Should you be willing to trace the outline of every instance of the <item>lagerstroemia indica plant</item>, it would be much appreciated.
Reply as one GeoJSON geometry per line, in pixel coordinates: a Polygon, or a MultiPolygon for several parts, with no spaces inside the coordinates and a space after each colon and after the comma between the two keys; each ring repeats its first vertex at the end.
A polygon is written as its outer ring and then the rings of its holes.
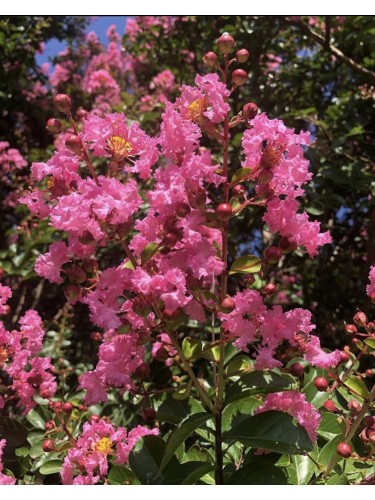
{"type": "MultiPolygon", "coordinates": [[[[23,415],[32,415],[46,432],[38,441],[21,439],[26,428],[17,420],[4,416],[0,428],[9,430],[0,443],[0,448],[13,447],[24,460],[39,459],[34,468],[40,476],[59,473],[63,484],[342,484],[372,482],[375,421],[371,414],[375,390],[367,387],[364,374],[358,372],[360,359],[375,348],[375,325],[360,311],[346,328],[359,352],[323,350],[314,331],[311,312],[300,307],[284,311],[281,306],[268,307],[266,297],[274,292],[274,285],[257,288],[257,276],[264,276],[289,253],[300,247],[313,258],[332,238],[299,207],[304,185],[312,178],[304,152],[310,141],[309,132],[296,133],[278,119],[270,119],[251,102],[244,105],[242,111],[233,117],[229,99],[246,81],[248,73],[237,64],[247,62],[247,49],[234,50],[235,39],[225,33],[218,39],[217,52],[208,52],[204,59],[211,73],[196,76],[194,87],[183,85],[175,102],[166,102],[159,135],[150,138],[135,121],[131,122],[123,114],[98,111],[73,113],[70,96],[59,93],[55,98],[56,107],[70,121],[66,129],[56,117],[47,124],[58,136],[55,154],[45,163],[34,163],[30,170],[35,186],[20,199],[37,219],[47,219],[56,231],[56,241],[36,260],[35,271],[49,282],[61,285],[69,304],[86,303],[100,342],[96,367],[80,375],[76,394],[59,395],[51,358],[41,355],[44,332],[39,314],[29,310],[20,321],[20,330],[0,330],[0,367],[9,378],[0,397],[2,409],[15,402],[23,415]],[[228,237],[232,219],[255,209],[268,229],[278,237],[278,244],[266,248],[263,255],[228,255],[228,237]],[[120,409],[129,406],[149,425],[118,425],[102,411],[110,401],[120,409]],[[230,149],[233,128],[242,130],[243,167],[233,170],[230,149]],[[150,361],[156,360],[167,377],[150,378],[150,361]],[[117,255],[117,265],[108,267],[102,251],[109,248],[117,255]],[[243,286],[232,287],[231,279],[243,274],[243,286]],[[201,144],[214,144],[212,151],[201,144]]],[[[16,483],[16,476],[0,465],[0,484],[16,483]]],[[[1,313],[9,312],[6,303],[12,290],[1,285],[1,313]]],[[[368,295],[374,300],[375,270],[371,271],[368,295]]]]}

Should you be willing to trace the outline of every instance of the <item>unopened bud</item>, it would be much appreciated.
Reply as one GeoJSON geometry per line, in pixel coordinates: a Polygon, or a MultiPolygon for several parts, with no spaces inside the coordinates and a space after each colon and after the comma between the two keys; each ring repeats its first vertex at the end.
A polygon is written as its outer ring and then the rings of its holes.
{"type": "Polygon", "coordinates": [[[265,285],[263,289],[264,291],[267,295],[271,295],[271,294],[275,293],[276,289],[276,285],[272,283],[267,283],[269,284],[265,285]]]}
{"type": "Polygon", "coordinates": [[[352,335],[355,335],[358,331],[356,326],[352,324],[347,324],[345,327],[346,332],[352,335]]]}
{"type": "Polygon", "coordinates": [[[235,302],[233,298],[228,296],[229,297],[224,298],[220,305],[221,310],[225,313],[228,313],[232,312],[235,308],[235,302]]]}
{"type": "Polygon", "coordinates": [[[281,259],[282,255],[282,253],[279,248],[275,246],[272,246],[265,249],[264,254],[265,259],[271,264],[276,264],[281,259]]]}
{"type": "Polygon", "coordinates": [[[212,52],[207,52],[203,57],[203,61],[208,67],[212,68],[216,66],[217,64],[218,59],[216,53],[212,52]]]}
{"type": "Polygon", "coordinates": [[[53,134],[58,133],[62,130],[62,124],[60,120],[54,118],[50,118],[47,122],[46,127],[49,132],[53,134]]]}
{"type": "Polygon", "coordinates": [[[243,195],[246,191],[245,187],[243,185],[239,184],[238,184],[232,188],[232,192],[233,196],[243,196],[243,195]]]}
{"type": "Polygon", "coordinates": [[[63,405],[62,410],[66,413],[71,413],[73,411],[74,407],[72,403],[70,402],[65,402],[63,405]]]}
{"type": "Polygon", "coordinates": [[[246,81],[248,77],[247,73],[243,70],[241,69],[237,69],[232,72],[232,82],[237,86],[242,86],[246,81]]]}
{"type": "Polygon", "coordinates": [[[71,107],[71,99],[68,95],[64,94],[57,94],[54,99],[54,102],[58,110],[62,112],[67,113],[70,111],[71,107]]]}
{"type": "Polygon", "coordinates": [[[235,42],[234,38],[226,32],[219,37],[219,38],[217,42],[219,50],[219,51],[225,55],[228,55],[232,50],[234,46],[235,42]]]}
{"type": "Polygon", "coordinates": [[[155,420],[156,416],[156,411],[151,407],[147,407],[146,409],[145,407],[143,413],[145,420],[150,421],[151,421],[155,420]]]}
{"type": "Polygon", "coordinates": [[[46,439],[48,440],[44,440],[42,444],[42,448],[44,452],[51,452],[54,448],[54,442],[50,439],[46,439]]]}
{"type": "Polygon", "coordinates": [[[296,362],[298,363],[293,363],[289,368],[290,373],[295,376],[300,377],[302,377],[304,374],[304,370],[305,372],[304,366],[300,363],[296,362]]]}
{"type": "Polygon", "coordinates": [[[227,203],[221,203],[221,204],[217,206],[216,213],[217,218],[221,221],[227,221],[232,217],[233,213],[233,211],[231,205],[227,203]]]}
{"type": "Polygon", "coordinates": [[[282,237],[278,245],[278,247],[281,251],[282,253],[287,254],[291,253],[292,252],[297,249],[297,244],[293,242],[289,239],[286,237],[282,237]]]}
{"type": "Polygon", "coordinates": [[[335,412],[339,410],[338,409],[335,404],[332,400],[326,400],[323,405],[326,410],[331,412],[335,412]]]}
{"type": "Polygon", "coordinates": [[[66,148],[73,152],[75,154],[80,154],[82,150],[82,146],[81,139],[76,135],[70,134],[72,135],[68,135],[65,141],[65,144],[66,148]]]}
{"type": "Polygon", "coordinates": [[[138,377],[143,380],[143,379],[147,378],[150,374],[150,365],[147,363],[142,363],[142,364],[138,366],[135,372],[138,377]]]}
{"type": "Polygon", "coordinates": [[[366,314],[361,311],[359,311],[354,315],[353,320],[356,324],[363,327],[364,326],[366,326],[367,322],[367,318],[366,314]]]}
{"type": "Polygon", "coordinates": [[[83,109],[79,109],[76,114],[78,120],[82,121],[86,119],[88,117],[89,113],[89,112],[83,109]]]}
{"type": "Polygon", "coordinates": [[[359,402],[355,400],[352,400],[348,402],[348,409],[354,414],[361,412],[362,406],[359,402]]]}
{"type": "Polygon", "coordinates": [[[324,377],[316,377],[314,381],[314,385],[318,391],[323,392],[325,392],[327,389],[329,384],[327,379],[324,377]]]}
{"type": "Polygon", "coordinates": [[[352,450],[351,448],[347,443],[341,442],[337,447],[337,453],[343,457],[346,458],[350,458],[352,454],[352,450]]]}
{"type": "Polygon", "coordinates": [[[155,354],[155,358],[159,361],[162,362],[166,361],[169,357],[169,355],[166,349],[162,347],[158,349],[155,354]]]}
{"type": "Polygon", "coordinates": [[[249,102],[243,106],[243,115],[246,120],[250,120],[256,117],[258,113],[258,106],[254,103],[253,102],[249,102]]]}
{"type": "Polygon", "coordinates": [[[349,354],[345,351],[340,351],[340,364],[346,364],[350,359],[350,358],[349,354]]]}
{"type": "Polygon", "coordinates": [[[244,49],[241,49],[236,52],[236,57],[239,63],[246,63],[249,58],[249,54],[248,50],[243,48],[244,49]]]}

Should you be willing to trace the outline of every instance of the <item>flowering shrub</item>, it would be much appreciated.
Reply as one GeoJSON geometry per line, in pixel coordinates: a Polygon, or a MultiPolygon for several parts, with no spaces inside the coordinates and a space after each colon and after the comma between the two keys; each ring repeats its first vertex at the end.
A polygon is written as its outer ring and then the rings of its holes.
{"type": "MultiPolygon", "coordinates": [[[[204,59],[211,73],[196,76],[194,86],[183,85],[174,103],[166,100],[159,133],[153,137],[123,114],[109,111],[121,99],[115,77],[109,73],[123,64],[115,57],[119,37],[111,29],[109,50],[93,58],[82,81],[86,92],[95,94],[95,110],[73,113],[71,97],[58,93],[54,100],[67,125],[54,125],[56,152],[45,162],[34,162],[31,167],[32,189],[20,199],[34,217],[53,227],[54,240],[47,252],[36,257],[35,272],[50,282],[62,286],[69,307],[87,307],[91,323],[98,329],[91,338],[99,343],[96,366],[82,366],[73,394],[67,390],[48,356],[42,356],[44,332],[39,314],[31,309],[19,320],[21,331],[0,329],[0,369],[7,381],[0,405],[6,411],[15,403],[29,423],[46,433],[31,433],[23,423],[8,416],[0,417],[0,431],[14,439],[10,449],[32,465],[42,477],[59,473],[63,484],[286,484],[355,483],[368,480],[373,471],[374,419],[371,414],[375,391],[363,381],[368,374],[359,372],[360,359],[374,350],[375,327],[361,311],[345,329],[355,337],[358,355],[348,349],[326,352],[315,334],[311,311],[301,308],[284,309],[279,305],[269,306],[267,299],[275,290],[273,283],[260,284],[296,248],[313,258],[332,237],[299,206],[304,186],[312,177],[304,151],[310,141],[309,132],[296,133],[279,120],[269,118],[250,101],[236,115],[231,112],[231,97],[246,83],[247,72],[237,66],[249,58],[245,48],[233,55],[235,40],[225,32],[218,40],[217,53],[209,52],[204,59]],[[228,245],[231,222],[253,210],[278,242],[267,246],[262,256],[244,253],[231,256],[228,245]],[[233,168],[231,154],[232,129],[240,129],[243,157],[241,168],[233,168]],[[120,410],[123,406],[130,411],[126,422],[120,410]],[[343,460],[349,460],[349,471],[344,473],[343,460]],[[115,256],[109,265],[106,256],[109,251],[115,256]],[[140,419],[153,426],[138,425],[140,419]]],[[[165,70],[153,79],[152,86],[170,91],[174,84],[173,74],[165,70]]],[[[10,288],[0,285],[0,309],[9,314],[10,288]]],[[[68,52],[65,66],[57,67],[54,79],[56,86],[63,82],[70,65],[68,52]]],[[[0,482],[15,482],[0,465],[0,482]]],[[[374,272],[372,268],[367,292],[373,300],[374,272]]],[[[128,36],[137,36],[139,25],[131,22],[128,36]]],[[[98,43],[93,34],[86,39],[93,52],[98,43]]],[[[33,482],[26,476],[18,479],[22,483],[33,482]]]]}

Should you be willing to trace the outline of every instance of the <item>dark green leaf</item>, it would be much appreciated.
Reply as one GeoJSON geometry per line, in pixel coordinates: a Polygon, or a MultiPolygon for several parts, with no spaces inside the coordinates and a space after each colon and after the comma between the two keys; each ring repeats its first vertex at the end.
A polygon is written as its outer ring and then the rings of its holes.
{"type": "Polygon", "coordinates": [[[157,419],[166,422],[174,424],[178,424],[189,415],[204,411],[204,409],[200,402],[193,398],[188,399],[183,401],[178,401],[172,398],[172,396],[168,396],[165,402],[160,405],[157,412],[157,419]]]}
{"type": "MultiPolygon", "coordinates": [[[[326,467],[335,453],[338,445],[342,440],[342,436],[336,436],[323,447],[319,453],[318,462],[319,463],[326,467]]],[[[340,458],[339,456],[340,460],[342,460],[341,456],[340,458]]]]}
{"type": "Polygon", "coordinates": [[[284,412],[272,411],[267,411],[247,418],[224,434],[223,438],[227,441],[239,441],[245,445],[274,451],[278,453],[299,454],[312,450],[313,446],[305,429],[294,422],[293,417],[284,412]]]}
{"type": "Polygon", "coordinates": [[[196,461],[192,461],[179,464],[174,467],[168,467],[168,472],[165,477],[163,484],[174,485],[172,484],[192,485],[197,481],[203,476],[214,469],[214,465],[206,462],[196,461]]]}
{"type": "Polygon", "coordinates": [[[0,438],[5,438],[7,441],[6,448],[17,448],[22,446],[27,443],[27,439],[28,431],[26,427],[22,423],[15,419],[8,417],[0,416],[0,438]]]}
{"type": "Polygon", "coordinates": [[[253,397],[248,397],[250,398],[240,400],[233,402],[226,406],[222,414],[222,431],[224,432],[228,431],[233,427],[253,414],[257,407],[263,404],[259,400],[253,397]]]}
{"type": "Polygon", "coordinates": [[[343,435],[345,432],[345,423],[342,417],[325,411],[322,415],[322,419],[319,427],[317,431],[318,435],[329,441],[338,435],[343,435]]]}
{"type": "Polygon", "coordinates": [[[286,485],[287,481],[285,476],[281,469],[272,464],[252,464],[246,465],[237,470],[225,483],[229,485],[286,485]]]}
{"type": "Polygon", "coordinates": [[[183,442],[198,428],[204,423],[213,417],[213,415],[203,412],[189,416],[179,424],[179,426],[173,431],[168,439],[167,444],[163,458],[160,467],[162,471],[166,466],[176,450],[182,442],[183,442]]]}
{"type": "Polygon", "coordinates": [[[124,466],[120,465],[114,465],[110,470],[108,476],[108,480],[110,485],[116,485],[133,484],[136,480],[133,472],[124,466]]]}

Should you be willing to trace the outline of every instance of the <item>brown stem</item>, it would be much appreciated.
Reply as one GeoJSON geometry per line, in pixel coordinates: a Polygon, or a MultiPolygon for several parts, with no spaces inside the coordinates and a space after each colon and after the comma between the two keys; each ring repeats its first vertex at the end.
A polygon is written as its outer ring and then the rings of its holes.
{"type": "Polygon", "coordinates": [[[138,264],[131,250],[128,245],[125,241],[122,242],[123,248],[126,254],[135,269],[138,265],[138,264]]]}
{"type": "Polygon", "coordinates": [[[349,57],[345,55],[342,51],[335,46],[330,43],[326,38],[318,33],[309,26],[302,21],[297,21],[293,19],[286,18],[287,23],[295,26],[304,34],[316,42],[320,45],[327,51],[336,57],[340,61],[349,67],[354,71],[360,74],[370,85],[375,85],[375,73],[369,70],[363,66],[359,64],[349,57]]]}

